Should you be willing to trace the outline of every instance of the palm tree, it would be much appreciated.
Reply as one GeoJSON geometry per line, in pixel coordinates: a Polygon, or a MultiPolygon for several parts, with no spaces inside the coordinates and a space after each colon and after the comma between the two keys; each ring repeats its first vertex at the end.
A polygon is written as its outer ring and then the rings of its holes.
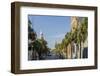
{"type": "Polygon", "coordinates": [[[78,43],[77,38],[78,28],[75,28],[74,32],[72,32],[71,39],[72,37],[71,41],[72,45],[72,58],[77,58],[78,48],[77,50],[78,45],[77,47],[78,43]]]}
{"type": "MultiPolygon", "coordinates": [[[[79,25],[79,22],[78,22],[78,26],[80,26],[80,27],[74,29],[75,31],[74,32],[70,31],[70,32],[67,32],[64,38],[60,44],[55,44],[55,48],[58,52],[62,53],[63,55],[65,55],[66,54],[66,57],[68,56],[68,45],[70,45],[73,46],[73,43],[76,44],[76,46],[78,46],[79,47],[79,50],[77,50],[76,55],[77,58],[81,58],[82,57],[82,48],[83,46],[82,46],[82,43],[84,43],[87,37],[87,24],[88,24],[87,18],[84,18],[83,22],[80,23],[79,25]],[[63,54],[64,52],[65,54],[63,54]],[[80,25],[81,24],[81,25],[80,25]]],[[[72,50],[73,51],[73,49],[72,49],[73,47],[72,46],[70,51],[73,54],[72,50]]],[[[71,57],[71,58],[73,58],[71,57]]],[[[72,55],[71,56],[72,56],[72,55]]]]}
{"type": "Polygon", "coordinates": [[[43,55],[47,55],[47,54],[50,50],[47,45],[47,41],[45,40],[44,39],[44,38],[40,39],[37,39],[40,44],[39,47],[40,45],[39,56],[40,54],[40,59],[43,59],[43,55]]]}
{"type": "MultiPolygon", "coordinates": [[[[49,51],[49,48],[47,47],[47,43],[46,40],[44,40],[44,38],[41,38],[41,39],[37,39],[37,35],[33,28],[32,28],[32,24],[30,20],[28,20],[28,40],[29,40],[29,42],[32,42],[30,44],[27,45],[32,48],[33,52],[35,51],[35,53],[38,53],[39,59],[42,59],[42,54],[45,53],[46,55],[47,51],[49,51]]],[[[35,55],[34,53],[33,55],[35,55]]],[[[32,58],[35,59],[35,58],[32,58]]],[[[34,57],[34,56],[33,56],[34,57]]]]}
{"type": "Polygon", "coordinates": [[[63,48],[64,53],[65,51],[66,57],[67,58],[72,58],[72,54],[71,56],[70,54],[72,51],[70,47],[69,46],[71,45],[72,39],[72,33],[71,32],[67,32],[64,39],[62,40],[63,48]]]}
{"type": "Polygon", "coordinates": [[[87,37],[87,26],[88,22],[87,24],[87,18],[84,18],[83,22],[81,22],[81,24],[78,30],[77,35],[77,42],[79,45],[79,54],[81,55],[78,55],[78,58],[82,58],[82,53],[83,47],[82,43],[83,44],[87,37]]]}
{"type": "Polygon", "coordinates": [[[42,50],[44,54],[45,53],[48,51],[47,43],[48,42],[43,39],[39,39],[40,42],[42,46],[42,50]]]}
{"type": "Polygon", "coordinates": [[[38,59],[37,56],[37,50],[36,52],[37,48],[36,45],[34,45],[36,41],[37,35],[33,28],[32,29],[32,24],[30,20],[28,20],[28,47],[29,57],[33,60],[38,59]],[[32,54],[31,55],[31,53],[32,53],[32,54]]]}
{"type": "Polygon", "coordinates": [[[85,17],[82,23],[81,31],[81,35],[82,47],[81,57],[81,59],[83,55],[84,43],[87,38],[88,32],[87,33],[88,23],[88,19],[86,18],[85,17]]]}

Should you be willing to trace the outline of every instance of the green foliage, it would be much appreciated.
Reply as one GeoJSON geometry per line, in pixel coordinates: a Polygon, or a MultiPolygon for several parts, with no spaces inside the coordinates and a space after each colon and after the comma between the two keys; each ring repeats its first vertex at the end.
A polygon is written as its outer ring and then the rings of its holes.
{"type": "MultiPolygon", "coordinates": [[[[62,41],[61,43],[57,44],[55,44],[55,50],[62,51],[66,52],[68,50],[66,49],[68,45],[69,44],[73,41],[75,43],[79,44],[81,47],[81,42],[84,42],[86,39],[88,34],[87,30],[88,26],[88,18],[84,18],[84,20],[79,24],[81,25],[77,25],[81,27],[77,28],[76,28],[74,32],[71,31],[66,33],[65,37],[62,41]]],[[[81,48],[80,49],[81,51],[81,48]]]]}
{"type": "Polygon", "coordinates": [[[44,41],[44,38],[38,39],[37,36],[36,32],[34,30],[31,26],[32,24],[30,20],[28,22],[28,39],[32,40],[31,41],[31,44],[29,44],[32,49],[32,50],[37,52],[39,56],[39,59],[43,59],[41,57],[42,54],[46,54],[50,49],[47,47],[47,43],[45,39],[44,41]]]}
{"type": "MultiPolygon", "coordinates": [[[[63,38],[61,43],[55,43],[55,47],[56,48],[52,49],[56,54],[63,55],[65,57],[68,46],[70,44],[73,42],[79,45],[80,45],[80,53],[81,51],[81,43],[83,42],[84,43],[87,37],[88,33],[87,31],[88,27],[88,18],[83,18],[85,19],[81,22],[79,22],[81,23],[77,25],[80,26],[78,28],[74,28],[74,32],[71,31],[66,33],[64,38],[63,38]]],[[[39,55],[39,59],[41,59],[41,55],[43,54],[47,54],[47,52],[51,50],[50,49],[49,47],[48,49],[47,42],[43,37],[40,39],[37,38],[37,35],[33,28],[31,26],[32,24],[30,20],[28,22],[28,33],[29,31],[28,35],[29,39],[33,40],[32,41],[32,44],[31,45],[34,52],[35,49],[36,53],[37,51],[39,55]]]]}

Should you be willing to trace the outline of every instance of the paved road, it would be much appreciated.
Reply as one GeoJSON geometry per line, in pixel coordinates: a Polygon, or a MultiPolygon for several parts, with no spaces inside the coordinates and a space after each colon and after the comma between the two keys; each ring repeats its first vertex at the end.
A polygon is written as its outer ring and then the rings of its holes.
{"type": "Polygon", "coordinates": [[[59,56],[51,52],[46,56],[45,60],[46,59],[59,59],[59,56]]]}

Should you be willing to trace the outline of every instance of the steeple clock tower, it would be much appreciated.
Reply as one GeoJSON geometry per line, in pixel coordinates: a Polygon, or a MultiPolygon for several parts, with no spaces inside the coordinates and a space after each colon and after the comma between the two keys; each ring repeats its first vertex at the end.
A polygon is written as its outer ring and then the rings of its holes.
{"type": "Polygon", "coordinates": [[[40,39],[44,39],[44,36],[42,31],[40,31],[40,39]]]}

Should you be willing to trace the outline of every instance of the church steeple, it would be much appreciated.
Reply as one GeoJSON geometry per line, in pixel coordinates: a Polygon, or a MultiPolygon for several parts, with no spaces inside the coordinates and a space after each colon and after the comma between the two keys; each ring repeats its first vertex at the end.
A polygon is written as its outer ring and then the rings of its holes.
{"type": "Polygon", "coordinates": [[[40,31],[40,39],[44,39],[44,36],[42,31],[40,31]]]}

